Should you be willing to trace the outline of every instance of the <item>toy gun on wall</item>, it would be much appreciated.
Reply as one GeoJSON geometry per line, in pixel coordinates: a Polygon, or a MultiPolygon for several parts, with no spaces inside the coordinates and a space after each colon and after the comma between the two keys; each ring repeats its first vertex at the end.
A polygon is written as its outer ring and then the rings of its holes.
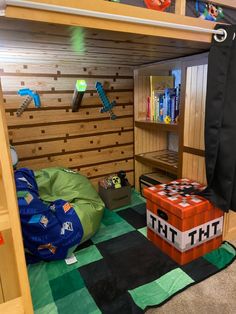
{"type": "Polygon", "coordinates": [[[117,116],[113,113],[112,108],[115,106],[116,102],[114,101],[110,103],[110,102],[107,97],[103,88],[102,84],[100,82],[96,82],[96,84],[95,86],[99,96],[102,102],[103,106],[102,110],[101,108],[101,113],[105,112],[109,112],[110,114],[110,118],[113,120],[117,118],[117,116]]]}
{"type": "Polygon", "coordinates": [[[33,99],[34,101],[35,107],[38,108],[41,106],[40,98],[37,92],[35,92],[27,88],[23,89],[20,89],[18,92],[19,95],[22,96],[27,96],[20,107],[18,109],[16,113],[17,116],[19,117],[26,109],[30,104],[33,99]]]}

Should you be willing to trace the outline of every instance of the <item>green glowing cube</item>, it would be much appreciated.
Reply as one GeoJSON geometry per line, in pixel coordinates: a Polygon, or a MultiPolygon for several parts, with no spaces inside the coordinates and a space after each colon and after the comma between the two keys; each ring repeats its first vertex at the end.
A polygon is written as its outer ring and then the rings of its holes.
{"type": "Polygon", "coordinates": [[[76,88],[78,92],[85,92],[87,87],[87,84],[85,80],[77,80],[76,84],[76,88]]]}

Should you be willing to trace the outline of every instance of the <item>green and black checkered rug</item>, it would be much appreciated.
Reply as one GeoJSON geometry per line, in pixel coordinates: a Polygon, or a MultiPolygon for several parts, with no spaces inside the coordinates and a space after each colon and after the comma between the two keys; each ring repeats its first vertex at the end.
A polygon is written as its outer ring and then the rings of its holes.
{"type": "Polygon", "coordinates": [[[35,314],[89,314],[102,313],[123,314],[142,313],[149,307],[159,306],[175,295],[188,287],[201,281],[225,268],[235,260],[236,250],[232,245],[226,242],[218,249],[184,266],[180,266],[154,246],[146,237],[145,203],[138,193],[133,192],[131,205],[113,212],[106,209],[104,215],[100,229],[94,237],[79,247],[75,254],[79,262],[67,266],[64,260],[46,263],[42,262],[28,266],[29,275],[35,314]]]}

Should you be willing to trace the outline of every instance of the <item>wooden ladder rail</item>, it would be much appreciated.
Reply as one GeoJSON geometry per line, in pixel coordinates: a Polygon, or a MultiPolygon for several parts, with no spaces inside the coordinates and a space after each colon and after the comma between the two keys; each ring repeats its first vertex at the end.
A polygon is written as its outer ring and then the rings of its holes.
{"type": "Polygon", "coordinates": [[[10,155],[8,134],[1,87],[0,83],[0,230],[2,237],[3,235],[4,243],[0,247],[0,313],[15,313],[20,314],[22,313],[29,314],[33,313],[33,309],[31,297],[28,277],[23,245],[19,213],[15,186],[10,155]]]}

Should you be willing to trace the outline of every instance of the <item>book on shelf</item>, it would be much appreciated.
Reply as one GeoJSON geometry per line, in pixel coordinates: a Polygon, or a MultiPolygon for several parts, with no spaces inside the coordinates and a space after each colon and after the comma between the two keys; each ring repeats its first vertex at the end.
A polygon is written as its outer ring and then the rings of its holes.
{"type": "MultiPolygon", "coordinates": [[[[150,76],[150,104],[149,119],[155,121],[156,121],[159,116],[161,110],[162,110],[159,106],[159,96],[164,93],[165,89],[168,88],[173,88],[174,84],[174,77],[172,76],[150,76]]],[[[161,105],[162,107],[162,102],[161,105]]]]}
{"type": "Polygon", "coordinates": [[[174,76],[150,76],[150,97],[148,97],[147,106],[147,119],[150,120],[160,122],[176,123],[178,119],[179,111],[180,89],[180,84],[176,87],[174,87],[174,76]]]}

